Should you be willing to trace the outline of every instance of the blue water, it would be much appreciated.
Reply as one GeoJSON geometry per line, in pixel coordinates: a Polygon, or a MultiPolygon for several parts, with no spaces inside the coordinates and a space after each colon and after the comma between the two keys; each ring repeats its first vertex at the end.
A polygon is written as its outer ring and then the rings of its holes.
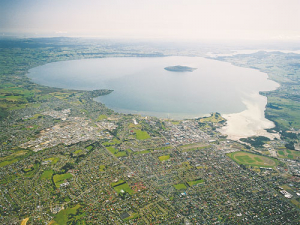
{"type": "Polygon", "coordinates": [[[271,90],[278,86],[276,83],[267,79],[267,74],[251,69],[234,66],[228,63],[214,60],[197,57],[175,57],[122,57],[112,58],[90,59],[57,62],[48,64],[31,69],[28,75],[34,82],[47,86],[81,90],[110,89],[115,90],[110,94],[105,96],[101,96],[95,99],[118,112],[142,114],[167,118],[191,118],[206,115],[212,112],[229,113],[234,113],[243,111],[246,108],[242,101],[252,94],[261,91],[271,90]],[[168,66],[177,66],[175,65],[187,66],[198,69],[192,72],[171,72],[163,69],[168,66]]]}

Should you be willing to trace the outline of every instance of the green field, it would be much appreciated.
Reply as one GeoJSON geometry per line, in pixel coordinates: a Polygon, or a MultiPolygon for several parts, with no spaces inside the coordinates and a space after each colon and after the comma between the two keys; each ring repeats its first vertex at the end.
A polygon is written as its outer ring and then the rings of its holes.
{"type": "Polygon", "coordinates": [[[117,157],[123,157],[127,156],[127,152],[125,151],[122,151],[118,152],[114,155],[117,157]]]}
{"type": "Polygon", "coordinates": [[[134,193],[134,192],[127,183],[123,180],[119,180],[118,182],[111,183],[111,185],[118,194],[124,192],[122,191],[129,193],[131,195],[135,194],[134,193]]]}
{"type": "Polygon", "coordinates": [[[133,213],[132,215],[124,219],[124,221],[128,221],[132,219],[134,219],[140,216],[139,215],[138,213],[133,213]]]}
{"type": "Polygon", "coordinates": [[[90,151],[91,150],[94,148],[92,145],[90,145],[85,148],[90,151]]]}
{"type": "Polygon", "coordinates": [[[300,158],[300,151],[285,149],[281,149],[283,150],[277,150],[277,153],[280,158],[293,159],[299,160],[300,158]]]}
{"type": "Polygon", "coordinates": [[[204,181],[203,179],[198,179],[196,180],[187,182],[189,186],[191,186],[201,183],[205,182],[204,181]]]}
{"type": "Polygon", "coordinates": [[[100,165],[99,167],[99,171],[104,171],[106,167],[105,165],[100,165]]]}
{"type": "Polygon", "coordinates": [[[123,183],[125,183],[125,181],[121,179],[122,180],[119,180],[116,182],[111,183],[111,186],[114,187],[123,183]]]}
{"type": "Polygon", "coordinates": [[[13,160],[8,160],[0,162],[0,167],[6,166],[14,163],[20,160],[16,159],[11,159],[13,160]]]}
{"type": "Polygon", "coordinates": [[[75,155],[76,155],[82,152],[82,150],[76,150],[76,151],[72,153],[75,155]]]}
{"type": "Polygon", "coordinates": [[[53,165],[56,164],[59,160],[59,158],[57,157],[54,157],[46,159],[43,161],[51,161],[52,166],[53,165]]]}
{"type": "Polygon", "coordinates": [[[28,151],[22,150],[15,152],[10,155],[4,157],[0,157],[0,167],[6,166],[14,163],[17,162],[28,153],[28,151]]]}
{"type": "Polygon", "coordinates": [[[137,151],[133,153],[135,154],[146,154],[151,152],[151,150],[144,150],[142,151],[137,151]]]}
{"type": "Polygon", "coordinates": [[[127,151],[120,151],[111,146],[107,147],[106,147],[109,151],[117,157],[122,157],[127,156],[127,151]]]}
{"type": "Polygon", "coordinates": [[[232,159],[239,164],[254,166],[263,167],[273,167],[277,165],[278,163],[276,159],[271,158],[263,156],[250,153],[241,151],[237,152],[229,153],[227,155],[232,159]]]}
{"type": "Polygon", "coordinates": [[[100,121],[108,118],[107,117],[106,115],[99,115],[98,119],[96,120],[100,121]]]}
{"type": "Polygon", "coordinates": [[[67,174],[57,174],[53,176],[53,180],[54,182],[56,187],[59,188],[60,186],[60,184],[64,183],[66,179],[72,178],[72,175],[69,173],[65,173],[67,174]]]}
{"type": "Polygon", "coordinates": [[[170,157],[170,155],[166,155],[158,157],[161,162],[169,159],[170,157]]]}
{"type": "Polygon", "coordinates": [[[134,131],[136,135],[136,138],[139,140],[144,140],[150,138],[150,135],[145,131],[135,129],[134,131]]]}
{"type": "Polygon", "coordinates": [[[45,170],[40,177],[40,179],[51,179],[51,178],[53,174],[53,170],[45,170]]]}
{"type": "Polygon", "coordinates": [[[103,142],[102,144],[107,147],[110,146],[117,145],[121,143],[120,140],[119,140],[115,138],[111,141],[109,142],[103,142]]]}
{"type": "Polygon", "coordinates": [[[285,155],[283,151],[281,149],[280,151],[279,149],[278,154],[284,156],[285,155]]]}
{"type": "Polygon", "coordinates": [[[77,211],[80,207],[80,205],[77,205],[72,208],[69,208],[62,210],[56,214],[54,219],[55,223],[53,224],[58,225],[64,225],[68,224],[68,217],[71,215],[76,215],[77,211]]]}
{"type": "Polygon", "coordinates": [[[182,183],[174,185],[173,185],[176,190],[180,190],[187,189],[186,185],[182,183]]]}

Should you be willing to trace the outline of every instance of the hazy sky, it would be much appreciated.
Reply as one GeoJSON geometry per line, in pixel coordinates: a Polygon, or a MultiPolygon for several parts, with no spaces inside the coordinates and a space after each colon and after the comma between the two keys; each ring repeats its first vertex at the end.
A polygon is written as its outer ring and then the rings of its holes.
{"type": "Polygon", "coordinates": [[[198,39],[291,39],[300,39],[300,0],[0,0],[0,33],[10,32],[17,33],[36,33],[40,35],[65,36],[92,36],[122,38],[149,38],[198,39]]]}

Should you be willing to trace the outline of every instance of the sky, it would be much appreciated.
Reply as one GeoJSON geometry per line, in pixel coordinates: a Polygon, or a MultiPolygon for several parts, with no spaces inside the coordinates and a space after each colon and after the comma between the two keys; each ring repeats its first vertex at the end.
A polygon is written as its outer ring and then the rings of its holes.
{"type": "Polygon", "coordinates": [[[300,40],[300,0],[0,0],[0,34],[4,35],[9,33],[22,34],[33,34],[37,36],[70,36],[111,38],[180,39],[185,40],[210,39],[272,40],[276,39],[291,40],[300,40]]]}

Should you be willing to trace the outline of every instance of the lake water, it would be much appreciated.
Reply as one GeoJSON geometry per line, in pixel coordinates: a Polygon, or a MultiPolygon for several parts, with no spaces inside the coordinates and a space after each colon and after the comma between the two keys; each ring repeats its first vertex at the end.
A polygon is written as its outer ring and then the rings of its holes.
{"type": "Polygon", "coordinates": [[[277,83],[269,80],[267,74],[251,69],[234,66],[228,63],[214,60],[197,57],[175,57],[125,57],[90,59],[76,60],[51,63],[31,69],[28,75],[34,82],[47,86],[83,90],[108,89],[115,90],[110,94],[105,96],[101,96],[95,99],[101,102],[108,107],[118,112],[156,116],[166,118],[174,118],[178,119],[199,117],[214,112],[219,112],[223,114],[227,114],[241,112],[247,108],[243,102],[255,93],[262,91],[272,90],[278,87],[277,83]],[[187,66],[198,69],[192,72],[171,72],[163,69],[168,66],[177,66],[175,65],[187,66]]]}

